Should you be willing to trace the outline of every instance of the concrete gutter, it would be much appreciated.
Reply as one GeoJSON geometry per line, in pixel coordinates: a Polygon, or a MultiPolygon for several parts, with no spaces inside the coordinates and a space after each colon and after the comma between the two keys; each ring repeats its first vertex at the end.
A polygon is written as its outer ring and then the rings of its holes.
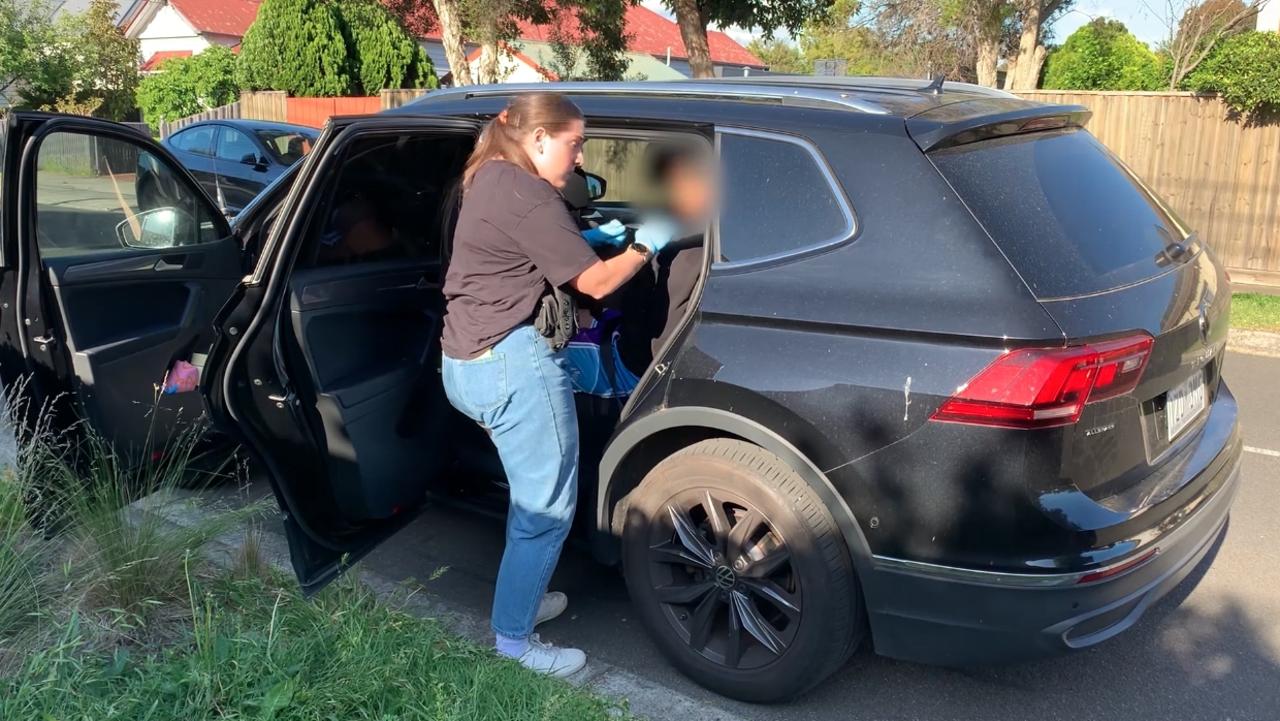
{"type": "Polygon", "coordinates": [[[1276,358],[1280,358],[1280,333],[1232,328],[1229,332],[1228,350],[1243,353],[1276,358]]]}

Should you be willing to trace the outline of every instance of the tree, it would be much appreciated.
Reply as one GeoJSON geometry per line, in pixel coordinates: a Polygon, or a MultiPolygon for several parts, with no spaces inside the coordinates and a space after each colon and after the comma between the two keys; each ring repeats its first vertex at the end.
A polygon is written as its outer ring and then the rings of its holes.
{"type": "Polygon", "coordinates": [[[439,23],[442,36],[442,42],[450,68],[454,85],[472,85],[473,81],[466,55],[464,36],[464,13],[459,0],[431,0],[439,23]]]}
{"type": "MultiPolygon", "coordinates": [[[[625,24],[626,8],[638,0],[431,0],[455,85],[497,82],[499,61],[506,44],[516,39],[521,22],[552,26],[551,39],[560,66],[571,69],[578,68],[580,52],[586,54],[586,71],[581,77],[605,80],[621,79],[627,67],[625,24]],[[474,74],[466,58],[465,42],[469,40],[480,45],[480,60],[474,74]]],[[[398,0],[407,4],[415,0],[398,0]]]]}
{"type": "Polygon", "coordinates": [[[1103,18],[1098,18],[1076,30],[1061,47],[1049,53],[1046,63],[1043,88],[1081,90],[1156,90],[1164,85],[1160,61],[1152,51],[1129,32],[1121,22],[1103,18]]]}
{"type": "Polygon", "coordinates": [[[675,14],[693,76],[699,78],[714,77],[714,71],[710,56],[707,30],[710,22],[725,27],[735,26],[769,35],[779,29],[785,29],[794,34],[800,32],[808,20],[826,13],[834,0],[664,0],[665,5],[675,14]]]}
{"type": "Polygon", "coordinates": [[[806,63],[804,55],[796,45],[783,40],[772,38],[766,39],[754,38],[747,46],[748,50],[763,61],[771,72],[793,74],[808,74],[812,72],[812,67],[806,63]]]}
{"type": "Polygon", "coordinates": [[[835,0],[826,12],[807,21],[798,38],[805,73],[812,73],[815,61],[826,59],[845,60],[847,75],[883,74],[887,69],[896,65],[887,55],[883,40],[859,19],[862,6],[860,0],[835,0]]]}
{"type": "Polygon", "coordinates": [[[897,71],[892,74],[925,77],[942,76],[953,80],[972,81],[976,79],[977,41],[975,18],[968,13],[968,0],[874,0],[868,9],[869,23],[886,52],[887,63],[897,71]]]}
{"type": "Polygon", "coordinates": [[[65,26],[52,20],[54,9],[49,0],[0,0],[0,93],[14,103],[29,107],[38,107],[53,103],[68,94],[72,87],[76,69],[71,50],[76,44],[73,38],[61,31],[65,26]]]}
{"type": "Polygon", "coordinates": [[[282,90],[296,96],[339,96],[349,94],[356,83],[348,57],[349,49],[344,33],[341,14],[336,3],[329,0],[263,0],[254,23],[249,27],[243,39],[237,66],[238,83],[246,90],[282,90]]]}
{"type": "Polygon", "coordinates": [[[1152,13],[1162,18],[1167,30],[1167,36],[1162,48],[1170,64],[1168,89],[1172,91],[1182,87],[1187,77],[1227,38],[1250,29],[1259,10],[1266,0],[1165,0],[1162,12],[1152,9],[1152,13]]]}
{"type": "Polygon", "coordinates": [[[352,74],[361,93],[372,96],[384,88],[423,87],[437,88],[438,82],[431,61],[424,51],[393,14],[375,0],[342,0],[339,6],[351,53],[352,74]]]}
{"type": "Polygon", "coordinates": [[[440,23],[431,0],[379,0],[387,9],[401,21],[407,31],[415,38],[423,38],[433,34],[439,29],[440,23]]]}
{"type": "Polygon", "coordinates": [[[113,120],[123,120],[134,111],[136,104],[136,89],[139,81],[138,68],[139,52],[138,41],[126,38],[122,30],[114,21],[119,7],[114,0],[92,0],[86,12],[79,16],[83,29],[79,46],[79,71],[74,91],[77,100],[101,99],[98,115],[113,120]]]}
{"type": "Polygon", "coordinates": [[[1262,112],[1280,110],[1280,33],[1248,31],[1233,36],[1222,42],[1187,78],[1187,84],[1190,89],[1202,92],[1217,92],[1234,111],[1251,118],[1262,112]]]}
{"type": "Polygon", "coordinates": [[[1013,0],[1018,30],[1017,52],[1007,63],[1005,88],[1013,90],[1031,90],[1037,88],[1047,51],[1045,44],[1045,30],[1058,16],[1069,8],[1074,0],[1013,0]]]}
{"type": "Polygon", "coordinates": [[[181,118],[235,101],[240,89],[236,81],[236,57],[227,47],[215,45],[190,58],[175,58],[165,61],[157,72],[142,78],[137,93],[138,104],[146,121],[151,122],[181,118]]]}

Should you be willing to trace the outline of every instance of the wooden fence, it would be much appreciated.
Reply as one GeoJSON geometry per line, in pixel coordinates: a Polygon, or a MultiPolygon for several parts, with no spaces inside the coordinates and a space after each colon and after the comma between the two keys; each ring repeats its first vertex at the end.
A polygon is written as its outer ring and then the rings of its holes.
{"type": "Polygon", "coordinates": [[[1218,97],[1185,93],[1099,92],[1040,91],[1018,93],[1037,102],[1085,105],[1093,114],[1086,127],[1160,195],[1198,235],[1212,246],[1237,281],[1280,285],[1280,123],[1249,125],[1233,116],[1218,97]]]}

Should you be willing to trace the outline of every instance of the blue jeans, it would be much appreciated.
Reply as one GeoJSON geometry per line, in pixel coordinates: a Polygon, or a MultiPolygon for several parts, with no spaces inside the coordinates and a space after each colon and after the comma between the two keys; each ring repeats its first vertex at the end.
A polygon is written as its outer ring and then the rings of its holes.
{"type": "Polygon", "coordinates": [[[516,328],[486,354],[470,361],[443,357],[443,383],[449,401],[457,410],[487,428],[496,446],[510,486],[510,506],[507,517],[506,546],[498,574],[492,614],[492,628],[496,633],[518,640],[532,633],[537,610],[572,524],[577,496],[578,456],[578,425],[570,378],[560,359],[531,325],[516,328]]]}

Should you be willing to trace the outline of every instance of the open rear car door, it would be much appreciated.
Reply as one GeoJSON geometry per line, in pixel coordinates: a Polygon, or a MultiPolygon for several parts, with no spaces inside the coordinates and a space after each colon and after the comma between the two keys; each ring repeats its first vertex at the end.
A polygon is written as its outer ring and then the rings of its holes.
{"type": "Polygon", "coordinates": [[[36,113],[16,113],[5,119],[0,151],[3,161],[0,225],[0,377],[7,389],[23,387],[29,409],[56,408],[55,429],[82,419],[115,444],[118,451],[163,447],[184,423],[200,416],[205,408],[199,393],[160,394],[162,384],[177,361],[198,362],[212,343],[212,320],[244,273],[241,249],[226,220],[190,174],[159,144],[126,126],[82,117],[36,113]]]}
{"type": "Polygon", "coordinates": [[[263,463],[281,509],[296,575],[307,594],[318,590],[410,520],[425,500],[427,489],[447,471],[451,427],[459,424],[443,394],[439,373],[439,336],[443,315],[444,246],[462,167],[480,129],[478,120],[394,116],[333,118],[306,159],[265,240],[259,263],[215,321],[218,337],[209,359],[204,388],[214,420],[236,433],[263,463]]]}

